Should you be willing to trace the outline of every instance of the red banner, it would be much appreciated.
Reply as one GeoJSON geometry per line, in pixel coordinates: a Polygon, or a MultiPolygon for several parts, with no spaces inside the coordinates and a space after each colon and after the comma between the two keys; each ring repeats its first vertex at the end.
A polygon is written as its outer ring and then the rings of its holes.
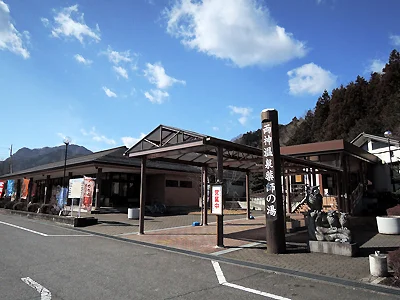
{"type": "Polygon", "coordinates": [[[91,211],[93,198],[93,194],[95,183],[94,179],[89,177],[84,177],[84,183],[83,202],[83,206],[87,211],[91,211]]]}
{"type": "Polygon", "coordinates": [[[29,184],[30,180],[25,178],[24,178],[22,183],[21,190],[21,194],[20,198],[23,199],[27,199],[28,195],[29,184]]]}
{"type": "Polygon", "coordinates": [[[4,181],[0,181],[0,198],[4,197],[3,196],[3,193],[5,185],[5,182],[4,181]]]}

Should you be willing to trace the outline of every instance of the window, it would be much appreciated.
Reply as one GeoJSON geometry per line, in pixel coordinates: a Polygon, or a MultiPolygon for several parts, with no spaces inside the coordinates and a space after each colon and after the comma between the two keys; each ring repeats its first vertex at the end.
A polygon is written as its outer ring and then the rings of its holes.
{"type": "Polygon", "coordinates": [[[192,181],[180,181],[180,187],[185,188],[192,188],[192,181]]]}
{"type": "Polygon", "coordinates": [[[166,180],[166,187],[178,187],[178,181],[176,180],[166,180]]]}
{"type": "Polygon", "coordinates": [[[372,145],[372,150],[378,150],[376,149],[386,148],[388,147],[388,143],[378,142],[373,142],[372,145]]]}

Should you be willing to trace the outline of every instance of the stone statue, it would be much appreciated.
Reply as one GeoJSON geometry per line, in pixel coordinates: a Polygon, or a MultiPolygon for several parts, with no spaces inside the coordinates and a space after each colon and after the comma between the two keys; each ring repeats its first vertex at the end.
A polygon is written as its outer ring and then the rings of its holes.
{"type": "Polygon", "coordinates": [[[319,191],[319,187],[318,186],[314,186],[312,187],[307,189],[307,203],[311,210],[321,211],[323,202],[322,199],[323,199],[319,191]]]}
{"type": "Polygon", "coordinates": [[[346,213],[339,212],[335,210],[331,210],[327,212],[322,211],[322,197],[317,186],[307,189],[307,203],[310,208],[307,214],[308,226],[308,231],[310,240],[327,241],[345,243],[351,243],[352,238],[350,230],[347,228],[348,216],[346,213]]]}

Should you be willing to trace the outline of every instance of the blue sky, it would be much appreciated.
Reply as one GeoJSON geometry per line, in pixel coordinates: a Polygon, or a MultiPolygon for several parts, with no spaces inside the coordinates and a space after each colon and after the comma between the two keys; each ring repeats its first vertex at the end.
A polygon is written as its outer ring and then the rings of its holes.
{"type": "Polygon", "coordinates": [[[62,144],[62,136],[70,136],[73,142],[95,151],[125,144],[129,146],[161,123],[226,139],[260,127],[260,111],[265,108],[276,108],[279,112],[280,123],[289,123],[294,116],[301,117],[307,109],[312,108],[324,89],[328,90],[355,79],[358,74],[368,77],[371,71],[380,72],[391,50],[400,46],[399,1],[293,0],[268,1],[238,0],[156,0],[114,1],[0,0],[0,86],[3,130],[0,145],[0,158],[6,158],[10,143],[16,150],[22,147],[35,148],[62,144]]]}

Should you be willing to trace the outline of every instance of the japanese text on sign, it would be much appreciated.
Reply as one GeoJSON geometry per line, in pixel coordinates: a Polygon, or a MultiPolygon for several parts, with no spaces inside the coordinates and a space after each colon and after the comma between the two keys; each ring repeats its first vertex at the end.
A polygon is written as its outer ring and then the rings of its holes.
{"type": "Polygon", "coordinates": [[[223,210],[222,191],[222,185],[212,185],[211,191],[212,195],[211,200],[211,212],[212,214],[221,215],[223,214],[223,210]]]}
{"type": "Polygon", "coordinates": [[[269,121],[262,124],[262,134],[263,156],[264,175],[265,185],[265,191],[266,211],[267,217],[272,218],[276,218],[276,196],[275,183],[274,160],[274,154],[272,138],[272,125],[269,121]]]}

